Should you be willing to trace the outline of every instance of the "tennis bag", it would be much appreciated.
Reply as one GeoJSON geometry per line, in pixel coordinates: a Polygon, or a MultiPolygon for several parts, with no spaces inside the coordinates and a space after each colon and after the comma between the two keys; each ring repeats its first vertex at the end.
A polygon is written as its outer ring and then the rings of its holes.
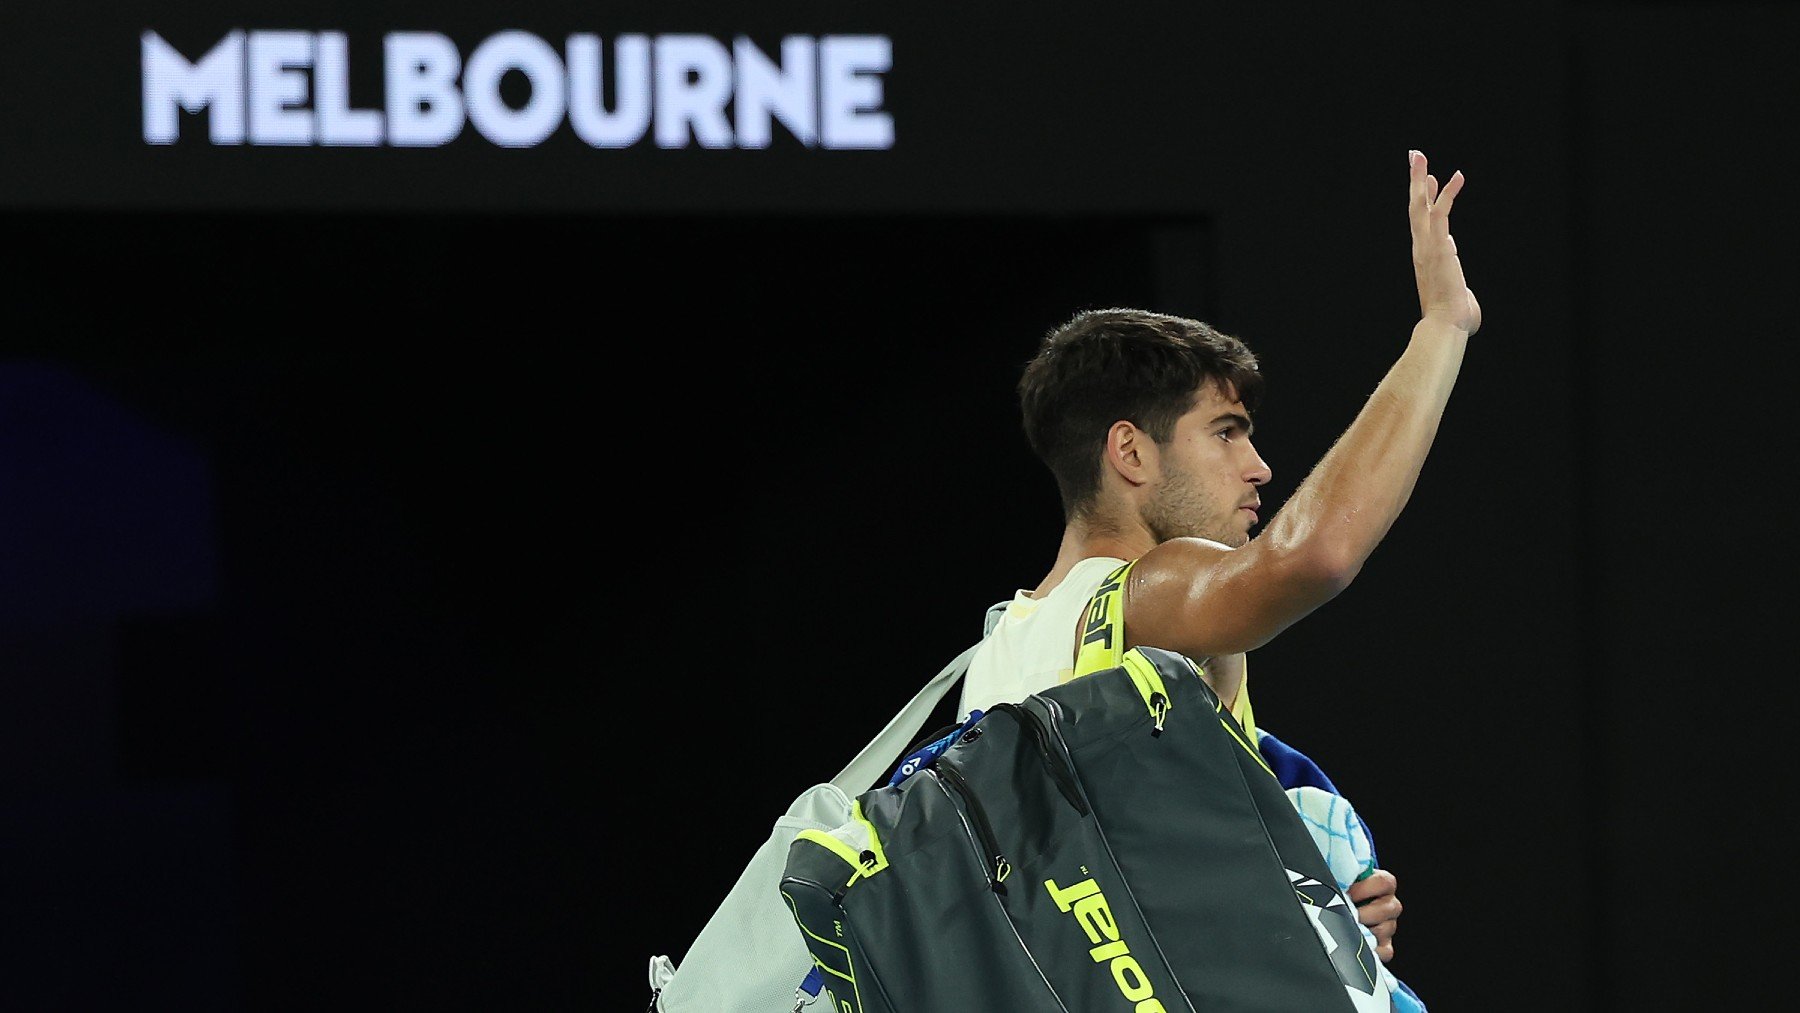
{"type": "MultiPolygon", "coordinates": [[[[668,954],[652,955],[647,966],[650,990],[649,1013],[787,1013],[815,1000],[818,974],[810,954],[792,930],[790,910],[777,893],[790,844],[801,832],[827,830],[851,818],[855,794],[886,779],[894,761],[927,721],[938,701],[960,682],[980,642],[968,646],[933,676],[831,780],[805,789],[775,821],[769,833],[677,964],[668,954]]],[[[1008,603],[1001,601],[987,608],[982,637],[993,630],[1008,603]]]]}
{"type": "Polygon", "coordinates": [[[1192,661],[1177,653],[1142,646],[1125,653],[1123,663],[985,712],[933,760],[897,782],[856,795],[848,822],[829,830],[803,829],[790,844],[779,889],[833,1000],[832,1013],[934,1013],[956,1011],[1390,1013],[1392,1001],[1354,914],[1283,788],[1192,661]]]}

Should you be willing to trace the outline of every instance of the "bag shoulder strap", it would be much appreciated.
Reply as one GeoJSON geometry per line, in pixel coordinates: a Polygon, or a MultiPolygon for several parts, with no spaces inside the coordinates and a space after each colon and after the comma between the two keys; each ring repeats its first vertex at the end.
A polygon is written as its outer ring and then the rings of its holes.
{"type": "Polygon", "coordinates": [[[910,744],[939,701],[964,675],[976,651],[995,627],[1010,602],[1002,601],[988,607],[984,623],[982,639],[966,648],[934,675],[888,723],[830,782],[849,795],[854,796],[888,773],[888,767],[910,744]]]}
{"type": "Polygon", "coordinates": [[[1130,560],[1111,571],[1092,595],[1086,610],[1083,630],[1072,677],[1077,677],[1120,666],[1125,654],[1122,592],[1127,575],[1135,564],[1135,560],[1130,560]]]}
{"type": "MultiPolygon", "coordinates": [[[[1111,572],[1092,596],[1086,614],[1086,622],[1074,669],[1073,678],[1118,666],[1126,653],[1122,601],[1125,582],[1136,559],[1123,564],[1111,572]]],[[[1254,742],[1258,735],[1248,684],[1246,659],[1246,671],[1231,709],[1233,716],[1254,742]]]]}

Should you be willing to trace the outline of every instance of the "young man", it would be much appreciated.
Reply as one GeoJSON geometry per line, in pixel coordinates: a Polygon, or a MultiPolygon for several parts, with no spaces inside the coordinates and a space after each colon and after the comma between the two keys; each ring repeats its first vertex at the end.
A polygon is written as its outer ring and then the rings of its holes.
{"type": "MultiPolygon", "coordinates": [[[[1259,494],[1272,472],[1251,444],[1252,417],[1263,383],[1255,357],[1241,341],[1199,321],[1133,309],[1086,311],[1048,334],[1018,384],[1028,441],[1057,480],[1066,523],[1054,564],[1034,589],[1020,591],[972,661],[963,683],[961,713],[1025,697],[1074,676],[1088,602],[1110,574],[1128,563],[1121,599],[1125,646],[1149,645],[1178,651],[1200,663],[1212,688],[1252,735],[1255,724],[1245,680],[1245,655],[1345,590],[1403,510],[1425,459],[1461,365],[1467,340],[1481,325],[1481,308],[1465,281],[1448,223],[1451,208],[1465,181],[1458,171],[1440,188],[1422,152],[1408,154],[1412,258],[1421,314],[1403,351],[1349,427],[1254,539],[1250,533],[1266,509],[1259,494]]],[[[1392,959],[1397,902],[1394,876],[1379,870],[1349,890],[1385,961],[1392,959]]]]}

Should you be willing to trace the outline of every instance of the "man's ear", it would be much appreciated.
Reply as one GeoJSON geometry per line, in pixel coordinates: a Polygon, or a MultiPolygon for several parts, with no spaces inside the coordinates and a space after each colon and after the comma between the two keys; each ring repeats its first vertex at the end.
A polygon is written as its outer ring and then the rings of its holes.
{"type": "Polygon", "coordinates": [[[1107,467],[1133,487],[1143,485],[1150,480],[1157,465],[1156,448],[1148,434],[1126,419],[1112,424],[1107,433],[1105,448],[1105,459],[1107,467]]]}

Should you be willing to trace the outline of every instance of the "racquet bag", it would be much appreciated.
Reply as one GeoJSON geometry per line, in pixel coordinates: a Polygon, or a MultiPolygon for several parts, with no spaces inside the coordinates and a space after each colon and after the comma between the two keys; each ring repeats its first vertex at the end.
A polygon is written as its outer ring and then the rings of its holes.
{"type": "Polygon", "coordinates": [[[849,821],[829,830],[802,830],[790,845],[779,889],[838,1013],[931,1013],[972,1010],[1156,1013],[1389,1013],[1391,1001],[1355,916],[1281,785],[1190,660],[1173,652],[1138,647],[1118,665],[985,712],[932,760],[895,783],[855,797],[849,821]]]}

